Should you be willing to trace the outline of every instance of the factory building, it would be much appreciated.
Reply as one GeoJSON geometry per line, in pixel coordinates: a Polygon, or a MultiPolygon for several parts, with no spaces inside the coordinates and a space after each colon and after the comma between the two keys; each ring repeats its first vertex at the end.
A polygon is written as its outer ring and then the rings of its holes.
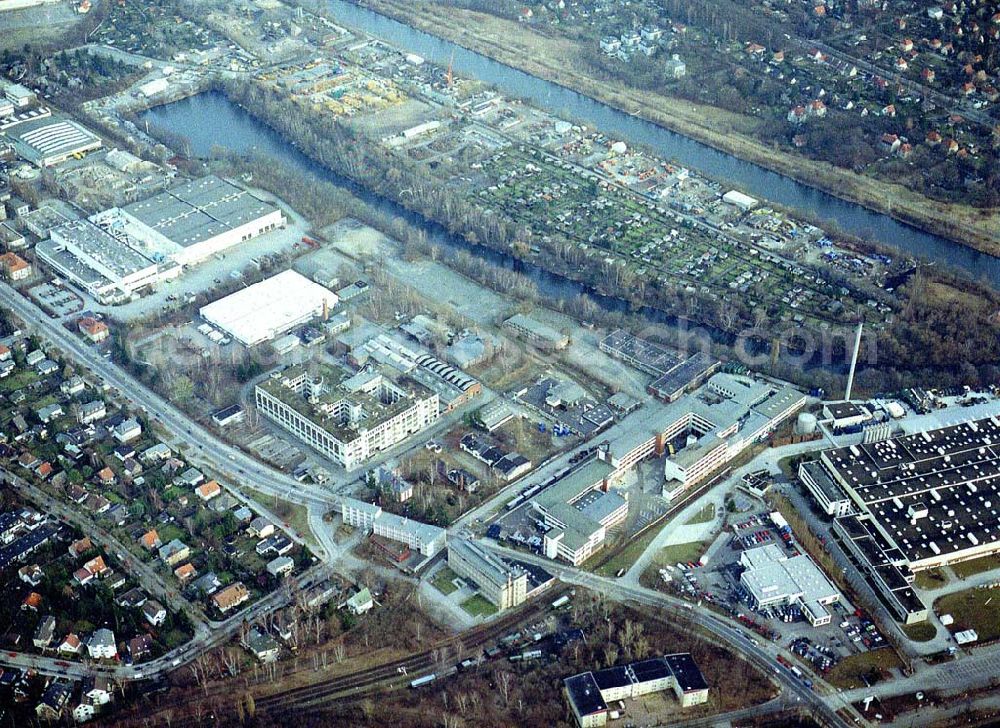
{"type": "Polygon", "coordinates": [[[455,573],[476,583],[482,595],[501,611],[518,606],[525,601],[527,590],[527,574],[524,570],[516,569],[500,558],[490,553],[476,543],[463,539],[452,539],[448,547],[448,565],[455,573]]]}
{"type": "Polygon", "coordinates": [[[10,126],[5,133],[19,155],[24,159],[42,168],[54,166],[74,157],[78,157],[88,152],[101,148],[102,143],[99,137],[75,121],[55,116],[38,116],[10,126]]]}
{"type": "Polygon", "coordinates": [[[258,412],[349,471],[355,469],[372,456],[396,445],[435,422],[439,415],[438,397],[411,380],[404,383],[408,389],[379,374],[359,380],[355,377],[346,379],[334,369],[325,367],[313,375],[304,366],[294,366],[273,374],[254,388],[258,412]]]}
{"type": "Polygon", "coordinates": [[[910,623],[926,619],[927,610],[911,589],[915,571],[940,567],[1000,552],[1000,522],[997,518],[997,505],[1000,501],[1000,420],[993,416],[893,438],[822,451],[818,460],[800,467],[800,477],[815,500],[830,513],[827,503],[848,501],[850,505],[835,512],[834,530],[861,565],[861,570],[899,620],[910,623]]]}
{"type": "Polygon", "coordinates": [[[182,272],[179,266],[160,266],[109,233],[88,220],[74,220],[51,229],[48,239],[37,242],[35,252],[40,260],[102,303],[118,303],[128,300],[134,294],[163,280],[178,276],[182,272]]]}
{"type": "Polygon", "coordinates": [[[293,270],[287,270],[200,308],[201,317],[247,347],[272,340],[291,329],[328,314],[338,302],[337,296],[328,289],[311,281],[293,270]]]}
{"type": "Polygon", "coordinates": [[[154,258],[166,258],[185,266],[193,265],[243,242],[284,226],[286,220],[280,209],[230,182],[213,175],[188,181],[147,199],[101,213],[100,217],[110,225],[120,229],[154,258]]]}

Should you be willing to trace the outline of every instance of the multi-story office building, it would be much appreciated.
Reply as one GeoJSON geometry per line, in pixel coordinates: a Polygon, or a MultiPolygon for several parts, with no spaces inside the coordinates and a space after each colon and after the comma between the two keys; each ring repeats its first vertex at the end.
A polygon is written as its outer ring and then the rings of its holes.
{"type": "Polygon", "coordinates": [[[439,415],[438,394],[428,392],[415,382],[403,379],[397,384],[378,372],[361,378],[356,376],[345,380],[337,371],[327,367],[311,374],[304,366],[293,366],[275,374],[255,387],[257,409],[260,413],[346,469],[353,470],[377,453],[390,448],[435,422],[439,415]]]}

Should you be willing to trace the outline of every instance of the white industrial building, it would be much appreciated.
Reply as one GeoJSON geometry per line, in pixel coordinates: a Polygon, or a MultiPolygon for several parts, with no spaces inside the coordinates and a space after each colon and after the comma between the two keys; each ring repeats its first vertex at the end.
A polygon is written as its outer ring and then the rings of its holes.
{"type": "Polygon", "coordinates": [[[329,313],[338,302],[336,294],[292,270],[288,270],[216,301],[203,307],[200,311],[202,318],[230,335],[238,341],[249,347],[275,338],[295,327],[329,313]]]}
{"type": "Polygon", "coordinates": [[[280,209],[230,182],[212,174],[179,185],[161,193],[122,208],[112,208],[97,216],[113,229],[119,229],[154,259],[167,258],[181,265],[193,265],[240,243],[284,226],[286,219],[280,209]]]}
{"type": "Polygon", "coordinates": [[[9,127],[5,133],[19,155],[26,160],[42,168],[56,165],[73,157],[101,148],[102,143],[99,137],[75,121],[55,116],[43,116],[39,115],[9,127]]]}
{"type": "Polygon", "coordinates": [[[117,303],[127,300],[138,291],[180,274],[181,268],[175,265],[161,266],[88,220],[74,220],[53,228],[48,239],[37,242],[35,252],[40,260],[99,301],[105,303],[117,303]]]}
{"type": "Polygon", "coordinates": [[[733,206],[745,211],[749,211],[759,204],[758,200],[745,194],[735,190],[731,190],[723,195],[722,199],[725,203],[733,206]]]}
{"type": "Polygon", "coordinates": [[[788,557],[776,543],[743,551],[739,563],[745,568],[740,577],[741,584],[747,592],[755,609],[776,605],[799,605],[812,626],[828,625],[832,620],[832,616],[825,606],[840,601],[840,593],[812,560],[805,554],[788,557]]]}

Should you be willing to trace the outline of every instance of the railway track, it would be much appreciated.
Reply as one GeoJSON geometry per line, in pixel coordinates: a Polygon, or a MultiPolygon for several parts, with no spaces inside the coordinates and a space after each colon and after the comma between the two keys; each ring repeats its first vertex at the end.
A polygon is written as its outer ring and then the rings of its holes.
{"type": "MultiPolygon", "coordinates": [[[[559,586],[536,600],[531,605],[493,622],[441,641],[428,650],[365,670],[332,678],[319,683],[269,694],[255,699],[256,711],[263,713],[317,707],[339,697],[354,697],[379,689],[389,689],[400,686],[393,683],[406,684],[415,677],[437,665],[444,669],[452,669],[452,661],[441,666],[442,651],[461,645],[463,649],[478,652],[515,628],[543,617],[551,608],[551,601],[570,591],[569,587],[559,586]]],[[[463,657],[451,654],[447,659],[457,661],[463,657]]]]}

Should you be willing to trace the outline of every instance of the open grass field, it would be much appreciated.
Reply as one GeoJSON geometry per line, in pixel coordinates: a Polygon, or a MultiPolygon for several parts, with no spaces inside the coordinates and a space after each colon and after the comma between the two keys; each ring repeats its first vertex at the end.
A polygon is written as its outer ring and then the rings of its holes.
{"type": "Polygon", "coordinates": [[[607,558],[607,554],[599,552],[583,564],[583,568],[602,576],[613,577],[623,568],[627,570],[632,566],[648,547],[665,524],[652,527],[643,532],[638,538],[631,539],[626,547],[602,564],[602,560],[607,558]]]}
{"type": "Polygon", "coordinates": [[[496,614],[497,610],[495,606],[487,600],[481,594],[476,594],[465,601],[461,605],[464,610],[471,615],[477,617],[484,616],[489,616],[496,614]]]}
{"type": "Polygon", "coordinates": [[[932,640],[936,636],[937,632],[936,628],[929,622],[923,622],[910,625],[902,625],[901,628],[908,638],[916,642],[926,642],[932,640]]]}
{"type": "Polygon", "coordinates": [[[950,579],[944,571],[937,569],[930,569],[915,573],[914,585],[921,589],[934,589],[939,588],[949,583],[950,579]]]}
{"type": "Polygon", "coordinates": [[[951,614],[954,618],[953,632],[972,628],[978,633],[980,642],[984,642],[1000,638],[1000,593],[987,589],[970,589],[945,596],[935,602],[934,609],[939,614],[951,614]]]}
{"type": "Polygon", "coordinates": [[[849,656],[835,665],[827,674],[825,678],[832,686],[847,689],[876,683],[882,679],[880,675],[883,671],[902,667],[902,663],[894,651],[890,647],[849,656]]]}

